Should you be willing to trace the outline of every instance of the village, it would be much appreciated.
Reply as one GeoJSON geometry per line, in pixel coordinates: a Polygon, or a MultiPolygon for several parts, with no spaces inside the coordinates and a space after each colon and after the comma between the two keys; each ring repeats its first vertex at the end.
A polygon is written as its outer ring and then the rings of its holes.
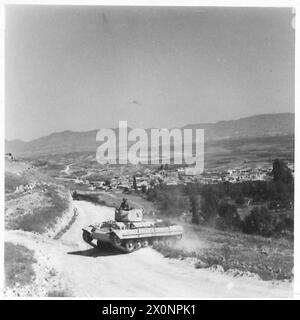
{"type": "MultiPolygon", "coordinates": [[[[112,190],[115,192],[125,192],[137,191],[146,192],[147,190],[159,185],[175,186],[181,184],[185,185],[196,182],[204,184],[216,184],[222,182],[226,182],[235,183],[247,181],[263,181],[270,180],[271,178],[272,167],[264,168],[236,168],[221,172],[208,170],[201,174],[189,167],[171,168],[165,168],[162,166],[158,169],[152,169],[147,168],[143,171],[138,171],[134,174],[124,174],[116,175],[109,179],[93,181],[88,179],[83,179],[77,176],[74,180],[75,184],[82,186],[87,186],[88,190],[102,190],[107,191],[112,190]]],[[[289,165],[290,169],[294,172],[293,164],[289,165]]]]}
{"type": "MultiPolygon", "coordinates": [[[[160,185],[173,186],[182,185],[186,185],[190,183],[213,184],[217,184],[223,182],[238,183],[248,181],[268,181],[272,179],[272,166],[244,167],[237,167],[226,170],[206,170],[200,173],[197,167],[191,167],[187,166],[183,167],[165,164],[158,167],[151,168],[147,167],[130,174],[117,173],[110,178],[105,177],[97,179],[89,179],[89,175],[70,177],[67,175],[71,174],[62,169],[63,175],[56,176],[56,179],[73,181],[76,185],[81,187],[90,191],[112,191],[116,193],[129,193],[133,191],[141,192],[145,193],[150,189],[160,185]]],[[[21,185],[16,187],[15,193],[22,193],[33,189],[40,184],[34,183],[35,184],[21,185]]],[[[291,171],[294,177],[294,163],[286,161],[287,166],[291,171]]],[[[11,161],[17,161],[10,152],[4,156],[11,161]]],[[[70,165],[67,165],[68,171],[70,170],[70,165]]]]}

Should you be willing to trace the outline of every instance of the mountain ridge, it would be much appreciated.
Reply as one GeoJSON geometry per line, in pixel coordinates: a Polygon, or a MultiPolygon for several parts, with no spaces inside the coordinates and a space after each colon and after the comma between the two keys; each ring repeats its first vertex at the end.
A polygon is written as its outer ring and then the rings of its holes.
{"type": "MultiPolygon", "coordinates": [[[[289,135],[294,134],[295,117],[294,113],[274,113],[272,114],[263,114],[255,115],[234,120],[219,121],[215,123],[200,123],[188,124],[180,128],[181,130],[186,129],[199,129],[204,128],[205,141],[227,139],[242,137],[256,137],[280,135],[289,135]]],[[[99,145],[96,139],[97,129],[85,131],[75,131],[67,130],[60,132],[55,132],[45,136],[28,141],[23,141],[19,139],[11,140],[5,140],[5,152],[10,152],[17,156],[27,157],[31,156],[51,154],[60,154],[74,152],[95,151],[99,145]]],[[[118,128],[111,128],[115,131],[118,131],[118,128]]],[[[148,133],[150,128],[146,129],[148,133]]]]}

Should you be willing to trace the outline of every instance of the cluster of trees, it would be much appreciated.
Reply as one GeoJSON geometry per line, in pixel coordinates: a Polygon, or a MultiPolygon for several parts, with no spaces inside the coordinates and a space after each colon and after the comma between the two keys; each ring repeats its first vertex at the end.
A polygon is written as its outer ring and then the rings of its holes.
{"type": "Polygon", "coordinates": [[[270,236],[283,233],[289,232],[293,232],[294,224],[294,219],[292,211],[284,211],[279,214],[275,214],[270,212],[266,207],[262,206],[260,207],[254,207],[249,215],[247,215],[244,221],[242,221],[241,227],[243,232],[251,234],[257,234],[265,236],[270,236]]]}
{"type": "Polygon", "coordinates": [[[148,190],[147,194],[148,200],[153,201],[157,204],[160,211],[169,216],[179,216],[183,212],[192,211],[192,223],[199,224],[207,224],[221,229],[240,230],[246,233],[254,233],[269,236],[287,229],[292,231],[293,227],[293,217],[282,214],[275,214],[269,210],[275,205],[285,209],[289,208],[294,196],[294,184],[292,175],[288,167],[280,160],[276,159],[273,163],[273,180],[269,181],[250,181],[232,184],[228,182],[210,185],[205,185],[198,183],[192,183],[185,186],[161,186],[148,190]],[[261,206],[255,206],[247,217],[242,221],[236,207],[245,205],[246,200],[251,199],[254,204],[261,204],[261,206]],[[269,208],[265,207],[268,203],[269,208]]]}

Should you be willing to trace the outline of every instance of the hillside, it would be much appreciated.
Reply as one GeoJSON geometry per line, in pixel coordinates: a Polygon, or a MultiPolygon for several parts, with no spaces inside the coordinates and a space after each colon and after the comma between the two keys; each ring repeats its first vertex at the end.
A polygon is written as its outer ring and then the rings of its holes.
{"type": "MultiPolygon", "coordinates": [[[[188,124],[181,129],[189,129],[204,128],[206,141],[228,138],[227,139],[239,137],[259,137],[279,135],[294,135],[294,114],[290,113],[283,113],[279,114],[266,114],[260,115],[228,121],[221,121],[216,123],[198,124],[188,124]]],[[[5,146],[6,152],[11,152],[17,157],[27,157],[51,154],[62,154],[74,152],[84,152],[89,151],[94,152],[100,144],[96,142],[97,130],[83,132],[65,131],[58,133],[54,133],[44,137],[27,142],[19,140],[6,141],[5,146]]]]}
{"type": "Polygon", "coordinates": [[[280,135],[287,135],[294,134],[294,114],[288,113],[282,113],[280,114],[268,114],[256,115],[251,117],[243,118],[237,120],[225,121],[221,121],[214,124],[193,124],[182,127],[185,129],[190,128],[188,129],[205,128],[205,135],[207,140],[211,140],[227,138],[244,137],[258,137],[280,135]]]}
{"type": "Polygon", "coordinates": [[[70,196],[68,190],[34,166],[26,162],[20,161],[14,161],[6,160],[5,167],[5,228],[14,230],[19,229],[26,231],[36,232],[42,234],[51,234],[59,232],[62,227],[63,220],[69,220],[73,213],[70,209],[70,196]]]}

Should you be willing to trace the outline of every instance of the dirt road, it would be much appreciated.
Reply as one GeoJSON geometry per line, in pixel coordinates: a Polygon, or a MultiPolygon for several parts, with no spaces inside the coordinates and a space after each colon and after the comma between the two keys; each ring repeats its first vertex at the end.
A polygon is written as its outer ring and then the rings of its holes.
{"type": "MultiPolygon", "coordinates": [[[[123,254],[115,250],[101,251],[86,244],[81,238],[81,228],[94,222],[113,217],[113,208],[102,207],[83,201],[73,201],[74,206],[78,209],[79,215],[68,231],[58,241],[27,232],[17,231],[10,231],[6,233],[6,241],[22,244],[34,250],[38,261],[42,261],[39,270],[43,271],[43,263],[49,269],[53,268],[57,271],[56,275],[69,289],[73,296],[80,297],[171,297],[212,298],[290,297],[292,293],[292,286],[288,283],[273,283],[247,277],[238,278],[218,272],[206,269],[196,269],[185,261],[181,261],[164,258],[161,254],[150,248],[146,248],[129,254],[123,254]]],[[[43,279],[42,274],[36,279],[43,279]]]]}
{"type": "Polygon", "coordinates": [[[67,165],[65,169],[62,170],[63,173],[64,171],[64,173],[69,175],[70,173],[70,166],[74,164],[72,163],[68,165],[67,165]]]}

